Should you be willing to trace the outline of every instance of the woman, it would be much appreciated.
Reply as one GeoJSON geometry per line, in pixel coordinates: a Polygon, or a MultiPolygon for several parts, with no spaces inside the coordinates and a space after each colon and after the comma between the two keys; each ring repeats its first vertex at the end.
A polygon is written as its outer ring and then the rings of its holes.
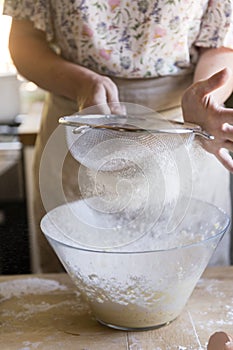
{"type": "MultiPolygon", "coordinates": [[[[78,1],[58,0],[5,0],[4,13],[13,17],[10,39],[10,51],[18,71],[25,77],[50,92],[45,105],[40,134],[37,140],[35,166],[36,181],[35,188],[36,222],[38,226],[42,215],[47,211],[65,201],[56,189],[60,184],[61,163],[58,159],[64,161],[62,176],[65,197],[69,199],[79,195],[74,175],[77,164],[69,155],[64,154],[65,145],[64,130],[57,128],[59,116],[67,115],[91,106],[119,101],[136,103],[164,113],[172,118],[181,116],[181,105],[185,121],[196,123],[215,137],[214,141],[202,143],[206,150],[211,154],[205,155],[205,162],[197,166],[197,181],[193,185],[193,190],[196,196],[216,204],[230,213],[229,192],[229,175],[227,170],[233,171],[233,162],[228,152],[233,150],[233,110],[224,108],[223,104],[232,92],[233,82],[233,31],[232,27],[233,5],[231,0],[185,0],[181,1],[149,0],[141,0],[130,2],[123,0],[78,1]],[[43,186],[42,196],[46,193],[42,205],[38,177],[40,160],[45,146],[54,153],[46,152],[43,162],[49,181],[47,189],[43,186]],[[52,136],[56,129],[56,141],[52,136]]],[[[60,266],[42,235],[38,234],[40,265],[39,270],[46,272],[60,270],[60,266]]],[[[222,242],[211,263],[220,264],[229,264],[229,233],[222,242]]]]}

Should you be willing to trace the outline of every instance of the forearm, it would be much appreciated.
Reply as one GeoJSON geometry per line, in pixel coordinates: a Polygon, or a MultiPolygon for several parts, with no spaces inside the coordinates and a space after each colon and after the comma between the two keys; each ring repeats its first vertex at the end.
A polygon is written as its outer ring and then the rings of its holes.
{"type": "Polygon", "coordinates": [[[34,29],[32,25],[29,21],[21,21],[13,20],[9,44],[10,51],[15,65],[20,74],[29,80],[34,82],[39,86],[44,89],[69,98],[73,100],[77,101],[79,93],[82,88],[82,78],[84,76],[96,74],[85,68],[72,63],[65,60],[56,54],[49,46],[45,39],[45,34],[41,31],[34,29]]]}
{"type": "Polygon", "coordinates": [[[199,60],[197,64],[194,76],[194,82],[208,78],[215,73],[226,67],[230,69],[231,71],[229,75],[229,78],[226,83],[220,88],[212,92],[213,98],[217,104],[222,105],[227,99],[231,94],[233,90],[233,50],[226,48],[219,48],[201,49],[201,52],[199,60]]]}

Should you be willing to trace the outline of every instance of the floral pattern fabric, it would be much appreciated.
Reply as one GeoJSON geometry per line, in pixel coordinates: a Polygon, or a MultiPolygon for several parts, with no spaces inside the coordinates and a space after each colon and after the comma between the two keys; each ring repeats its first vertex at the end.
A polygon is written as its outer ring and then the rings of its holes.
{"type": "Polygon", "coordinates": [[[227,0],[97,0],[5,0],[4,13],[19,19],[29,19],[34,23],[35,27],[46,32],[47,41],[55,43],[60,49],[61,55],[66,59],[106,75],[130,78],[155,77],[168,75],[179,74],[185,69],[191,68],[198,58],[197,46],[206,47],[218,47],[222,46],[233,48],[233,0],[227,0]]]}

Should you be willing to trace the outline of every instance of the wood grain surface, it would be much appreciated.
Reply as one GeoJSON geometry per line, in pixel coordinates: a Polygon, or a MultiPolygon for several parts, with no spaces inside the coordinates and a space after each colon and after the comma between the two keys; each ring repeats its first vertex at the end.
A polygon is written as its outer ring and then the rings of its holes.
{"type": "Polygon", "coordinates": [[[127,332],[114,330],[101,325],[93,318],[88,307],[80,296],[68,275],[64,274],[28,275],[14,276],[0,276],[0,350],[61,350],[141,350],[197,350],[206,349],[207,343],[211,334],[220,330],[233,334],[233,267],[219,267],[217,268],[208,268],[198,283],[191,297],[181,315],[169,325],[151,331],[139,332],[127,332]]]}

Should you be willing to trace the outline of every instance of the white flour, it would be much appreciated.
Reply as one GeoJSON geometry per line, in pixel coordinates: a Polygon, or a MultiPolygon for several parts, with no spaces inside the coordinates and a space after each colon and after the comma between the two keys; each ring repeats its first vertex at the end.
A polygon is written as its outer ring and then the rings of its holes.
{"type": "Polygon", "coordinates": [[[67,287],[54,280],[38,278],[26,278],[24,279],[17,280],[11,281],[7,281],[0,283],[0,301],[12,298],[12,297],[16,297],[18,298],[24,295],[33,294],[37,295],[58,290],[63,291],[67,290],[67,287]]]}
{"type": "MultiPolygon", "coordinates": [[[[93,275],[80,274],[76,269],[72,263],[67,267],[71,276],[79,289],[86,298],[96,318],[103,323],[125,328],[128,329],[153,327],[168,323],[176,318],[181,312],[199,277],[199,271],[190,272],[187,276],[184,272],[184,276],[179,278],[175,270],[167,275],[164,269],[153,274],[153,271],[157,269],[152,266],[153,256],[152,261],[146,260],[144,270],[148,265],[148,270],[145,272],[134,271],[134,267],[130,267],[123,261],[121,266],[120,260],[118,267],[106,272],[106,261],[103,259],[101,264],[102,270],[99,276],[93,275]],[[125,271],[122,269],[125,265],[125,271]]],[[[71,260],[71,256],[66,259],[71,260]]],[[[140,261],[137,262],[142,267],[140,261]]],[[[87,266],[86,270],[89,270],[87,266]]]]}
{"type": "Polygon", "coordinates": [[[37,349],[43,345],[43,343],[41,342],[34,342],[26,341],[24,342],[23,343],[23,347],[18,349],[19,350],[30,350],[37,349]]]}
{"type": "MultiPolygon", "coordinates": [[[[65,243],[59,246],[55,241],[51,241],[54,245],[55,251],[59,248],[59,255],[76,284],[86,298],[96,318],[105,323],[127,328],[141,328],[152,327],[172,321],[179,315],[208,262],[211,255],[221,236],[221,231],[225,226],[224,215],[214,207],[203,204],[199,201],[191,200],[188,213],[177,228],[170,233],[167,229],[167,211],[163,213],[152,229],[147,230],[148,221],[138,220],[139,215],[132,221],[119,215],[108,215],[109,220],[105,220],[104,214],[91,210],[83,200],[59,207],[52,211],[42,225],[42,229],[50,236],[56,240],[65,243]],[[86,243],[89,249],[88,243],[92,244],[93,250],[82,250],[86,243]],[[122,239],[126,239],[122,246],[116,246],[122,239]],[[114,228],[115,223],[121,224],[119,229],[114,228]],[[108,245],[105,243],[113,243],[116,239],[116,245],[108,245]],[[127,223],[124,227],[124,218],[127,223]]],[[[179,218],[183,211],[182,204],[176,214],[179,218]]],[[[150,220],[150,212],[146,212],[144,216],[150,220]]]]}
{"type": "Polygon", "coordinates": [[[222,213],[213,207],[205,205],[198,201],[193,200],[188,204],[185,199],[176,205],[172,203],[164,208],[161,213],[156,207],[150,206],[145,210],[128,211],[117,213],[105,213],[92,208],[92,204],[95,204],[95,198],[90,198],[89,201],[83,200],[70,203],[56,208],[49,213],[42,221],[42,229],[49,237],[53,237],[57,240],[72,247],[92,249],[99,251],[113,251],[136,252],[171,249],[206,241],[204,245],[209,246],[212,252],[214,248],[211,244],[215,244],[215,239],[211,242],[207,240],[216,235],[216,244],[220,237],[220,233],[227,221],[222,213]],[[184,205],[189,205],[187,212],[184,212],[184,205]],[[170,224],[171,217],[172,219],[173,229],[170,224]],[[205,211],[205,217],[201,214],[205,211]]]}
{"type": "Polygon", "coordinates": [[[231,331],[233,324],[233,297],[229,298],[225,292],[224,293],[225,287],[225,281],[223,280],[212,279],[208,279],[208,284],[202,277],[198,282],[198,290],[200,290],[200,293],[206,295],[209,300],[209,304],[204,310],[200,312],[201,317],[198,323],[198,328],[209,332],[210,335],[213,331],[220,330],[232,332],[231,331]],[[219,304],[221,301],[221,310],[218,314],[217,319],[215,313],[216,312],[215,308],[212,303],[212,300],[219,300],[219,304]]]}

